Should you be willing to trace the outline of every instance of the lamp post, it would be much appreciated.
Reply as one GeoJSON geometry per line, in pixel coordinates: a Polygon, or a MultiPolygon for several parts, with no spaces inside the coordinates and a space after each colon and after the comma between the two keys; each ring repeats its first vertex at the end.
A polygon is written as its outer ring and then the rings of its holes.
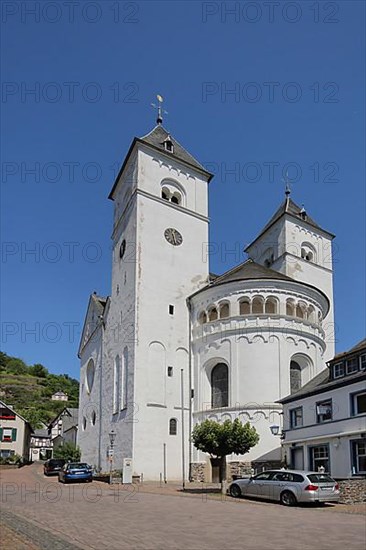
{"type": "Polygon", "coordinates": [[[110,471],[109,480],[110,485],[112,482],[112,468],[114,449],[114,444],[116,436],[116,434],[113,429],[112,429],[110,433],[109,434],[110,445],[109,452],[110,471]]]}
{"type": "MultiPolygon", "coordinates": [[[[275,436],[279,436],[281,440],[285,439],[285,434],[281,431],[280,430],[280,426],[278,425],[271,425],[270,428],[271,433],[275,436]]],[[[285,467],[287,467],[287,465],[286,454],[283,462],[283,450],[282,441],[281,444],[281,463],[285,463],[285,467]]]]}

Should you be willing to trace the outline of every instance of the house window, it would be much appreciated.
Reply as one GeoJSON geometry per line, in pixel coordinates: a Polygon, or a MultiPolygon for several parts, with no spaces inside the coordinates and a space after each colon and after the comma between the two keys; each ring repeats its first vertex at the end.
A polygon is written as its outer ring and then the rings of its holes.
{"type": "Polygon", "coordinates": [[[169,421],[169,435],[177,435],[177,421],[175,418],[171,418],[169,421]]]}
{"type": "Polygon", "coordinates": [[[173,375],[173,368],[172,366],[168,366],[167,371],[167,373],[168,377],[172,377],[173,375]]]}
{"type": "Polygon", "coordinates": [[[344,367],[343,363],[339,363],[333,366],[333,376],[334,378],[338,378],[344,376],[344,367]]]}
{"type": "Polygon", "coordinates": [[[327,421],[332,420],[332,401],[331,399],[320,402],[319,401],[316,405],[316,422],[318,423],[322,423],[327,421]]]}
{"type": "Polygon", "coordinates": [[[329,455],[329,445],[319,445],[321,446],[310,447],[309,451],[310,453],[310,469],[316,472],[320,470],[320,468],[324,468],[325,472],[330,472],[329,455]]]}
{"type": "Polygon", "coordinates": [[[169,305],[169,314],[172,315],[174,314],[174,305],[169,305]]]}
{"type": "Polygon", "coordinates": [[[351,374],[357,372],[358,370],[358,358],[356,357],[346,361],[347,367],[346,366],[347,372],[347,374],[351,374]]]}
{"type": "Polygon", "coordinates": [[[361,370],[365,370],[366,368],[366,354],[364,354],[360,356],[360,366],[361,370]]]}
{"type": "Polygon", "coordinates": [[[352,474],[366,474],[366,440],[362,440],[358,441],[351,441],[352,449],[352,474]]]}
{"type": "Polygon", "coordinates": [[[290,415],[290,427],[293,428],[299,427],[303,425],[303,411],[302,407],[298,407],[289,411],[290,415]]]}
{"type": "Polygon", "coordinates": [[[5,408],[0,408],[0,419],[11,420],[15,420],[15,413],[14,413],[9,410],[5,408]]]}
{"type": "Polygon", "coordinates": [[[222,363],[218,363],[212,370],[211,375],[211,400],[212,408],[219,408],[228,406],[228,368],[226,364],[222,363]]]}
{"type": "Polygon", "coordinates": [[[0,440],[3,442],[12,442],[16,441],[17,432],[17,428],[0,428],[0,440]]]}
{"type": "Polygon", "coordinates": [[[366,391],[357,393],[351,395],[351,409],[352,415],[366,414],[366,391]]]}

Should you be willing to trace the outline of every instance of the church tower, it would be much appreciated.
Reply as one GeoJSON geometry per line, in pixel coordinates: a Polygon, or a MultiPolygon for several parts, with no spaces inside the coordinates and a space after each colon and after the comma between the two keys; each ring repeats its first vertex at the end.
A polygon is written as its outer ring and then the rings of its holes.
{"type": "Polygon", "coordinates": [[[250,258],[257,263],[294,279],[312,286],[323,292],[329,301],[329,311],[325,319],[319,319],[322,325],[326,347],[323,360],[327,361],[334,357],[335,347],[335,336],[333,292],[332,243],[334,235],[321,227],[309,216],[304,207],[300,208],[290,197],[290,193],[287,188],[285,200],[252,243],[247,246],[245,250],[250,258]]]}
{"type": "Polygon", "coordinates": [[[108,432],[113,428],[115,435],[115,464],[122,464],[124,458],[132,458],[133,472],[149,479],[159,479],[160,473],[171,479],[178,479],[182,470],[182,442],[181,371],[183,370],[186,472],[188,472],[188,436],[190,401],[192,383],[189,365],[189,314],[186,301],[188,296],[208,281],[208,263],[202,251],[208,242],[208,183],[212,176],[165,130],[159,116],[157,126],[146,136],[134,139],[109,196],[114,204],[112,289],[105,334],[103,401],[109,403],[110,411],[104,411],[102,432],[105,440],[101,447],[108,446],[108,432]]]}

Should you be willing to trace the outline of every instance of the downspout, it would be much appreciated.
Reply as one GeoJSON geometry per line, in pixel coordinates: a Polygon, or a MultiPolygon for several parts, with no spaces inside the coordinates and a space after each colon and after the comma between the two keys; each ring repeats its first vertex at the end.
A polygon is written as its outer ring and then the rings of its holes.
{"type": "Polygon", "coordinates": [[[100,379],[99,388],[99,427],[98,450],[98,471],[101,472],[101,462],[102,448],[101,450],[102,442],[102,379],[103,371],[102,367],[103,363],[103,355],[104,351],[103,347],[104,337],[104,321],[103,316],[100,316],[101,324],[101,356],[99,368],[100,379]]]}
{"type": "Polygon", "coordinates": [[[192,392],[192,345],[191,324],[192,326],[191,319],[191,305],[190,300],[191,299],[187,298],[188,316],[188,330],[189,342],[188,346],[189,354],[189,389],[188,387],[189,395],[189,420],[188,424],[189,436],[189,474],[188,478],[190,482],[192,478],[191,474],[192,456],[192,442],[191,438],[192,428],[192,403],[193,399],[192,392]]]}

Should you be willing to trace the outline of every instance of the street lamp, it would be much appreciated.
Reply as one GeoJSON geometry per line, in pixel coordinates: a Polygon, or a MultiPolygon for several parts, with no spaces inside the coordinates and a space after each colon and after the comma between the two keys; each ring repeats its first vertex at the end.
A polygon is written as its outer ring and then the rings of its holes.
{"type": "Polygon", "coordinates": [[[111,485],[112,481],[112,468],[114,449],[114,444],[116,436],[116,434],[113,429],[112,429],[110,433],[109,434],[110,445],[109,454],[110,469],[109,482],[111,485]]]}
{"type": "Polygon", "coordinates": [[[279,425],[272,425],[271,427],[270,425],[270,430],[272,434],[272,435],[277,436],[279,433],[279,429],[280,429],[279,425]]]}

